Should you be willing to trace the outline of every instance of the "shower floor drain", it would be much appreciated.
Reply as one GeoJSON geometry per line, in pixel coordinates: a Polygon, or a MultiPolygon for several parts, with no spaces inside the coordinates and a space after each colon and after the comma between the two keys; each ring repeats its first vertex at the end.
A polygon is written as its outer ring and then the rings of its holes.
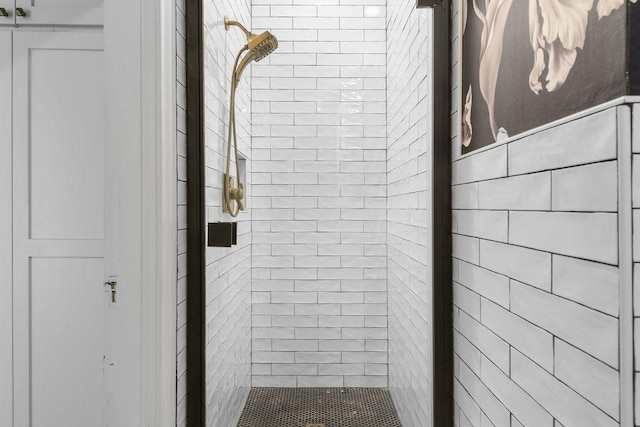
{"type": "Polygon", "coordinates": [[[401,427],[395,408],[388,391],[380,388],[252,388],[237,427],[401,427]]]}

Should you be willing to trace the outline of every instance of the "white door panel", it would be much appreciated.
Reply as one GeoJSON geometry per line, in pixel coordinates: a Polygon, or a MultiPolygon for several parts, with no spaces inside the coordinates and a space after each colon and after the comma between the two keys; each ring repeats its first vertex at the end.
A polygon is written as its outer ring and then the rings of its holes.
{"type": "Polygon", "coordinates": [[[103,288],[103,259],[96,258],[32,258],[30,267],[31,343],[32,422],[34,426],[51,426],[82,427],[100,425],[104,416],[103,411],[104,396],[103,369],[105,325],[105,315],[108,297],[103,288]],[[103,306],[103,310],[95,309],[103,306]]]}
{"type": "Polygon", "coordinates": [[[95,189],[104,189],[104,169],[103,165],[105,133],[105,93],[102,79],[96,80],[104,71],[102,51],[32,49],[29,68],[31,76],[29,98],[31,121],[38,124],[31,129],[30,142],[30,194],[31,239],[104,239],[104,193],[95,189]],[[60,106],[61,98],[66,101],[60,106]]]}
{"type": "Polygon", "coordinates": [[[23,8],[27,16],[23,17],[17,16],[16,21],[20,26],[37,25],[103,25],[103,0],[16,0],[16,6],[23,8]]]}
{"type": "Polygon", "coordinates": [[[12,310],[12,207],[11,149],[12,86],[12,61],[11,57],[12,43],[12,32],[0,32],[0,88],[0,425],[12,426],[12,310]]]}
{"type": "Polygon", "coordinates": [[[105,271],[106,219],[109,215],[105,187],[105,108],[102,35],[97,33],[15,32],[13,37],[13,294],[14,426],[105,426],[105,406],[104,361],[108,353],[104,343],[107,333],[108,293],[104,291],[105,271]]]}

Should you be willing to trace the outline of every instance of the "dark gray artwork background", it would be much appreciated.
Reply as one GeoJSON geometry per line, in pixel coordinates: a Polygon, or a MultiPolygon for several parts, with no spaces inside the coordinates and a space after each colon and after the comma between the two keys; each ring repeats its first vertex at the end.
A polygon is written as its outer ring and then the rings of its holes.
{"type": "MultiPolygon", "coordinates": [[[[599,20],[594,6],[589,15],[584,50],[578,50],[577,59],[563,86],[553,92],[542,91],[538,96],[529,88],[529,76],[533,66],[534,56],[529,37],[529,2],[525,0],[514,0],[508,17],[503,44],[503,51],[496,89],[495,112],[498,127],[505,128],[510,137],[626,94],[625,68],[626,64],[626,6],[616,10],[610,15],[599,20]]],[[[473,9],[472,0],[468,0],[468,19],[462,47],[462,84],[459,101],[462,109],[469,85],[473,85],[473,102],[471,118],[473,136],[469,147],[462,147],[462,152],[466,153],[495,142],[491,130],[487,106],[481,94],[478,81],[478,73],[482,24],[473,9]]]]}
{"type": "Polygon", "coordinates": [[[629,24],[628,64],[630,82],[629,93],[631,95],[640,95],[640,2],[638,2],[629,4],[629,12],[628,16],[629,24]]]}

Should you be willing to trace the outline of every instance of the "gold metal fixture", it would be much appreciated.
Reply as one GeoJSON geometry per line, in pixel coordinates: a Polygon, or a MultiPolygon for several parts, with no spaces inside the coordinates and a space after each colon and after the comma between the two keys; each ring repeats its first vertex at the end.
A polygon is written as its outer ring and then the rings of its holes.
{"type": "Polygon", "coordinates": [[[110,287],[109,291],[111,294],[111,303],[116,303],[117,281],[108,281],[106,282],[105,283],[105,287],[110,287]]]}
{"type": "Polygon", "coordinates": [[[231,80],[230,111],[227,152],[226,171],[224,175],[223,204],[223,211],[229,212],[231,216],[236,217],[240,211],[245,209],[242,201],[244,197],[244,185],[240,181],[235,114],[235,94],[242,73],[251,61],[259,62],[278,48],[278,41],[270,32],[266,31],[259,35],[253,34],[238,22],[229,20],[225,15],[224,22],[226,31],[232,26],[237,26],[246,34],[247,42],[236,56],[231,80]],[[230,175],[231,163],[232,141],[235,155],[236,169],[235,178],[230,175]],[[241,59],[241,55],[248,50],[248,53],[241,59]]]}
{"type": "Polygon", "coordinates": [[[8,17],[9,15],[6,9],[2,7],[0,7],[0,16],[3,17],[8,17]]]}
{"type": "Polygon", "coordinates": [[[16,9],[16,15],[20,17],[26,17],[27,15],[24,9],[19,7],[17,8],[16,9]]]}

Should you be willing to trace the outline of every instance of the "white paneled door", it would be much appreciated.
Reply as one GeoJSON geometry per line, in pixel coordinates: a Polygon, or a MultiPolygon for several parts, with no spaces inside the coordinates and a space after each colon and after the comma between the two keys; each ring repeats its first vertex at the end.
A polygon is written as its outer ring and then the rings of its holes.
{"type": "MultiPolygon", "coordinates": [[[[111,302],[111,293],[104,283],[117,273],[110,270],[113,261],[108,254],[114,237],[110,227],[114,192],[110,189],[116,175],[106,160],[113,157],[106,143],[106,117],[102,33],[13,32],[13,108],[13,136],[12,147],[5,147],[7,138],[0,138],[3,153],[11,150],[12,163],[0,167],[0,192],[10,191],[6,186],[6,168],[12,169],[13,273],[12,299],[13,371],[13,426],[43,427],[48,426],[82,427],[107,425],[106,377],[113,364],[107,344],[108,327],[117,312],[117,303],[111,302]]],[[[11,80],[2,61],[0,85],[3,94],[11,90],[2,85],[11,80]]],[[[10,39],[0,36],[1,52],[11,51],[10,39]]],[[[4,405],[5,385],[3,376],[0,391],[0,405],[4,405]]],[[[5,364],[5,350],[0,345],[0,364],[5,364]]],[[[0,102],[0,113],[8,108],[2,95],[0,102]]],[[[74,1],[36,2],[32,3],[68,4],[74,1]]],[[[6,333],[3,318],[0,322],[0,337],[6,333]]],[[[0,258],[3,271],[11,268],[0,258]]],[[[6,290],[3,273],[2,301],[6,290]]],[[[8,213],[0,211],[0,223],[8,213]]],[[[0,316],[5,316],[3,304],[0,316]]],[[[2,154],[0,162],[7,162],[2,154]]]]}
{"type": "Polygon", "coordinates": [[[16,0],[16,8],[21,8],[24,14],[16,9],[16,23],[19,25],[63,25],[67,26],[74,25],[89,25],[94,26],[103,24],[103,0],[16,0]]]}
{"type": "Polygon", "coordinates": [[[0,31],[0,87],[0,425],[12,425],[12,321],[12,208],[11,204],[12,186],[11,136],[12,98],[12,33],[8,31],[4,32],[0,31]]]}

